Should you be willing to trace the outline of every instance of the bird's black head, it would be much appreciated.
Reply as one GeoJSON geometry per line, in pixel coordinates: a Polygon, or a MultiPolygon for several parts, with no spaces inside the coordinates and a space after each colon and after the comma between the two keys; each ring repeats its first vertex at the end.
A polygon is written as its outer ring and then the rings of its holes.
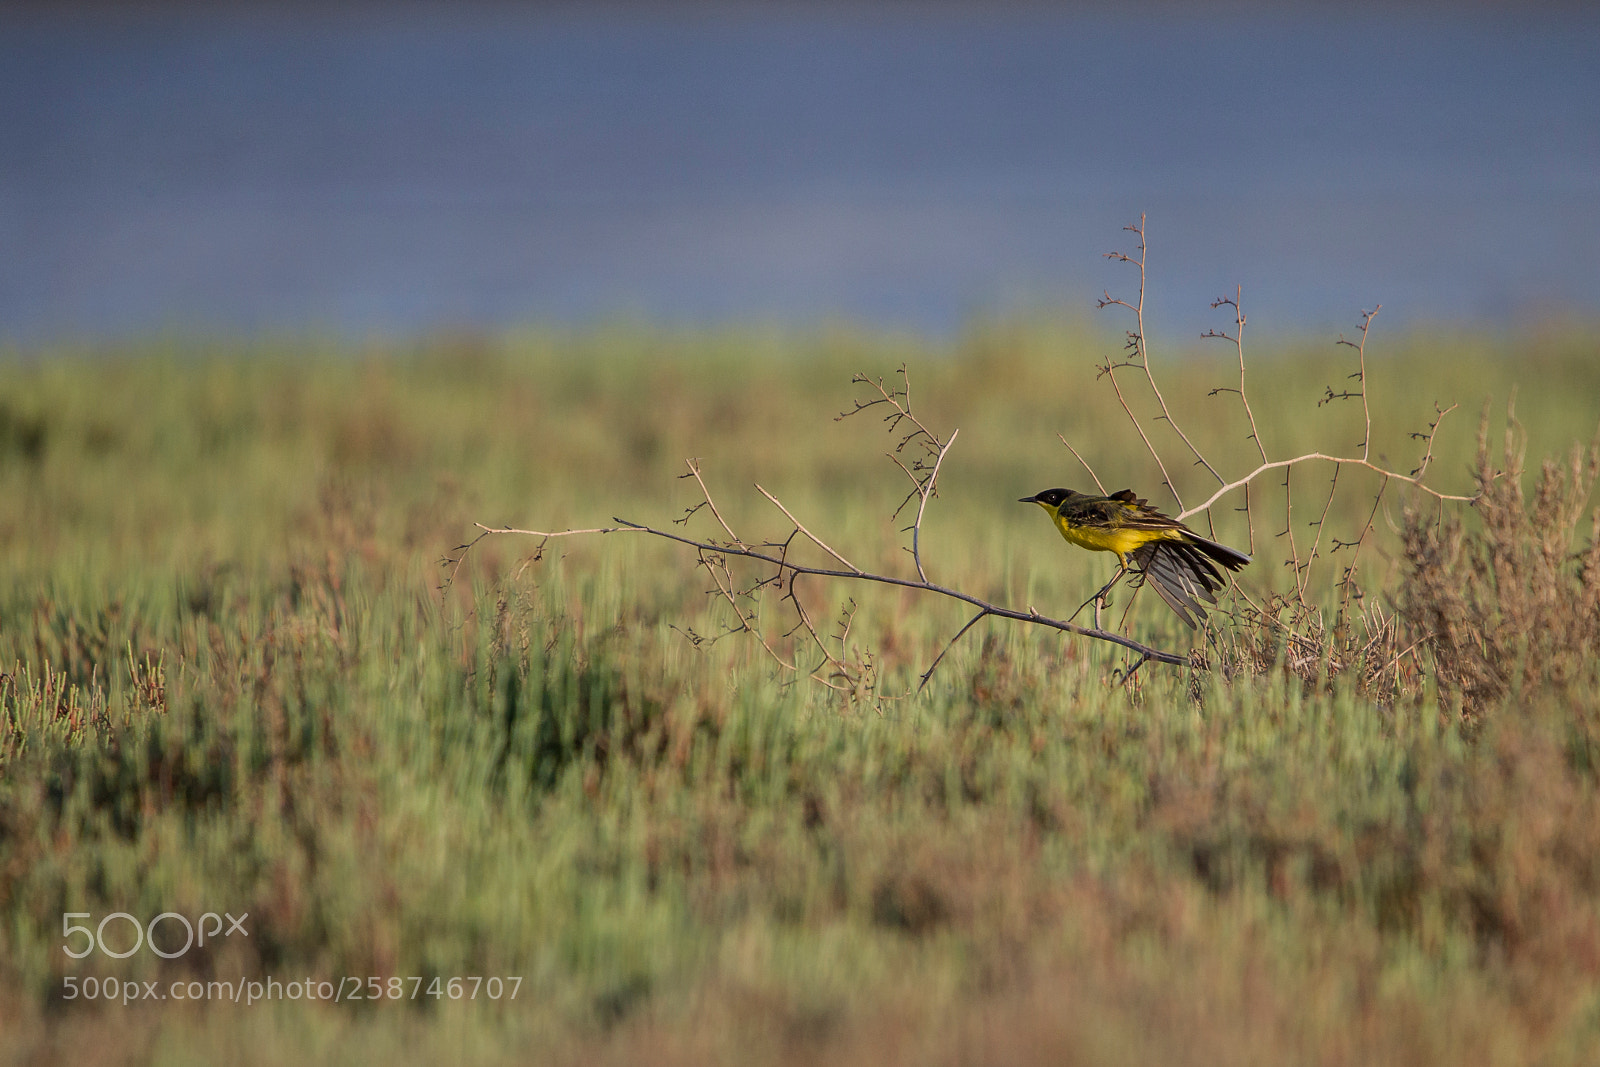
{"type": "Polygon", "coordinates": [[[1061,488],[1053,488],[1042,491],[1030,497],[1020,498],[1018,502],[1026,502],[1037,503],[1052,508],[1057,508],[1068,498],[1076,494],[1072,490],[1061,488]]]}

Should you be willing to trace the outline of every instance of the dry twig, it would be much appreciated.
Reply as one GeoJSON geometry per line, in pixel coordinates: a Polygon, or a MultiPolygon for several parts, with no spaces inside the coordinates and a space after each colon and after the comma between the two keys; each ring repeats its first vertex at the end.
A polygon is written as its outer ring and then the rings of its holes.
{"type": "Polygon", "coordinates": [[[685,634],[698,645],[734,633],[750,633],[781,669],[807,676],[831,688],[860,698],[876,684],[870,653],[848,663],[847,645],[854,613],[854,600],[844,609],[838,634],[826,639],[798,594],[799,579],[811,577],[888,585],[954,599],[977,609],[975,615],[952,637],[920,677],[919,691],[958,640],[985,618],[1000,618],[1038,625],[1128,649],[1139,658],[1123,675],[1130,678],[1145,661],[1187,665],[1190,657],[1154,648],[1119,633],[1044,616],[1032,608],[1011,608],[929,579],[920,550],[920,532],[930,500],[937,495],[937,478],[959,431],[941,439],[912,412],[909,375],[902,365],[899,387],[857,374],[854,383],[870,385],[875,395],[836,417],[841,419],[869,410],[881,411],[889,431],[900,437],[889,457],[913,484],[893,514],[901,515],[914,499],[917,503],[913,521],[901,531],[909,534],[915,577],[872,572],[857,566],[798,519],[787,505],[758,484],[755,488],[784,515],[791,527],[784,539],[750,543],[737,536],[717,506],[696,461],[688,460],[689,474],[700,488],[702,499],[675,522],[682,525],[702,509],[708,511],[728,539],[724,541],[692,537],[617,517],[615,525],[563,531],[545,531],[475,524],[481,532],[445,560],[451,581],[469,552],[484,538],[495,534],[539,537],[535,557],[552,538],[594,534],[643,533],[694,549],[698,563],[714,579],[712,593],[729,606],[738,622],[729,632],[709,639],[686,629],[685,634]],[[780,589],[796,621],[783,637],[804,633],[821,658],[808,668],[795,658],[786,658],[764,632],[757,610],[747,606],[767,586],[780,589]],[[733,578],[730,560],[746,560],[771,570],[743,589],[733,578]],[[839,566],[819,566],[794,559],[792,550],[798,540],[808,541],[839,566]]]}
{"type": "MultiPolygon", "coordinates": [[[[1253,487],[1268,472],[1282,471],[1285,521],[1281,532],[1294,578],[1292,601],[1257,606],[1234,584],[1235,593],[1249,604],[1252,615],[1282,627],[1281,613],[1310,628],[1302,633],[1292,626],[1283,631],[1293,661],[1318,662],[1309,649],[1323,646],[1320,609],[1311,603],[1310,567],[1321,557],[1325,533],[1330,555],[1351,548],[1351,556],[1340,578],[1342,615],[1356,593],[1356,565],[1373,529],[1373,521],[1388,485],[1397,481],[1433,498],[1436,503],[1474,503],[1482,494],[1462,495],[1442,492],[1425,483],[1439,426],[1453,407],[1435,406],[1435,418],[1424,432],[1411,435],[1424,444],[1421,462],[1407,474],[1392,470],[1373,459],[1371,406],[1367,375],[1366,345],[1378,307],[1363,312],[1358,340],[1339,339],[1339,344],[1356,349],[1358,367],[1350,376],[1358,385],[1338,392],[1328,387],[1318,406],[1337,400],[1360,399],[1364,430],[1358,454],[1340,455],[1319,450],[1281,459],[1272,459],[1261,438],[1247,388],[1244,337],[1246,322],[1240,287],[1233,298],[1219,297],[1211,307],[1232,311],[1233,328],[1203,332],[1202,338],[1227,341],[1234,345],[1238,370],[1237,385],[1214,387],[1209,395],[1237,395],[1259,460],[1247,473],[1232,479],[1223,476],[1172,418],[1148,358],[1143,314],[1147,279],[1147,222],[1142,215],[1138,225],[1125,228],[1137,236],[1137,253],[1108,252],[1107,258],[1133,265],[1138,271],[1138,297],[1130,301],[1112,297],[1107,290],[1098,307],[1121,306],[1134,315],[1134,329],[1127,333],[1124,362],[1107,361],[1099,367],[1100,374],[1110,380],[1116,399],[1150,454],[1179,507],[1177,518],[1187,522],[1202,514],[1215,533],[1212,509],[1231,494],[1241,492],[1252,554],[1257,553],[1253,487]],[[1209,496],[1194,506],[1184,507],[1180,488],[1171,482],[1169,468],[1135,413],[1117,378],[1117,369],[1140,369],[1159,412],[1153,419],[1168,422],[1197,466],[1203,466],[1218,483],[1209,496]],[[1378,475],[1379,481],[1366,522],[1351,540],[1342,540],[1326,528],[1343,469],[1360,468],[1378,475]],[[1293,471],[1302,465],[1319,462],[1333,465],[1327,496],[1316,519],[1309,523],[1317,531],[1305,554],[1294,530],[1293,471]]],[[[1083,458],[1067,444],[1081,464],[1083,458]]]]}
{"type": "MultiPolygon", "coordinates": [[[[1135,317],[1120,362],[1107,360],[1099,369],[1160,472],[1183,522],[1203,513],[1215,532],[1210,510],[1231,493],[1242,492],[1252,554],[1256,552],[1252,487],[1267,472],[1283,471],[1285,538],[1295,579],[1293,600],[1271,597],[1258,604],[1235,583],[1234,594],[1262,624],[1249,638],[1258,649],[1268,632],[1280,633],[1288,664],[1300,673],[1340,669],[1350,660],[1330,653],[1320,612],[1309,600],[1311,565],[1321,556],[1325,533],[1330,553],[1353,549],[1342,578],[1344,613],[1354,593],[1356,566],[1388,484],[1398,481],[1434,498],[1437,503],[1475,501],[1483,492],[1469,496],[1444,493],[1424,484],[1440,424],[1453,407],[1435,407],[1436,417],[1425,432],[1411,435],[1425,444],[1419,465],[1404,475],[1373,461],[1365,347],[1376,308],[1363,314],[1359,342],[1339,341],[1358,350],[1357,389],[1327,392],[1319,403],[1360,398],[1365,429],[1358,456],[1315,451],[1273,460],[1261,437],[1247,389],[1242,291],[1211,305],[1233,311],[1233,332],[1210,330],[1201,336],[1234,343],[1239,383],[1210,391],[1237,395],[1260,460],[1246,474],[1229,480],[1175,421],[1149,360],[1144,320],[1147,244],[1144,215],[1138,225],[1125,228],[1137,236],[1137,254],[1107,253],[1108,258],[1135,266],[1139,274],[1137,298],[1128,302],[1105,293],[1098,306],[1126,308],[1135,317]],[[1159,413],[1152,417],[1169,425],[1196,467],[1203,467],[1218,484],[1200,504],[1187,508],[1163,455],[1136,415],[1118,374],[1120,370],[1139,370],[1159,413]],[[1344,468],[1369,470],[1381,478],[1370,513],[1353,540],[1342,540],[1326,528],[1344,468]],[[1292,479],[1295,468],[1315,461],[1332,464],[1333,472],[1308,553],[1302,558],[1294,529],[1292,479]]],[[[757,484],[756,488],[791,524],[784,538],[750,543],[736,534],[715,503],[697,461],[689,459],[687,477],[696,480],[702,499],[674,522],[683,526],[703,508],[728,540],[702,539],[619,518],[613,526],[550,532],[476,524],[481,533],[444,561],[452,581],[469,551],[491,533],[538,537],[535,560],[550,539],[584,534],[643,533],[689,547],[714,581],[710,592],[730,606],[738,623],[725,633],[752,633],[776,664],[858,698],[877,684],[870,653],[851,657],[849,643],[856,607],[853,599],[842,609],[838,632],[825,637],[799,594],[800,578],[867,582],[926,592],[965,603],[977,611],[944,646],[920,678],[924,686],[953,646],[982,620],[993,617],[1039,625],[1125,648],[1139,657],[1120,677],[1128,682],[1148,660],[1203,669],[1206,656],[1191,657],[1156,649],[1099,625],[1088,627],[999,604],[929,579],[919,537],[941,470],[959,431],[941,439],[913,412],[910,377],[902,364],[897,385],[860,374],[852,379],[872,391],[837,419],[875,410],[898,441],[888,455],[911,485],[892,515],[897,518],[917,501],[907,532],[915,577],[868,571],[856,565],[801,521],[779,498],[757,484]],[[756,606],[767,587],[779,589],[796,622],[782,637],[804,633],[821,657],[810,667],[784,655],[764,631],[756,606]],[[754,583],[741,588],[731,572],[733,560],[747,560],[764,570],[754,583]],[[796,560],[791,549],[807,541],[833,561],[827,566],[796,560]]],[[[1371,674],[1378,680],[1393,672],[1411,649],[1390,656],[1395,626],[1379,614],[1367,627],[1374,635],[1358,658],[1380,666],[1371,674]]],[[[1064,437],[1060,438],[1104,494],[1106,488],[1088,463],[1064,437]]],[[[1236,668],[1225,654],[1223,668],[1230,676],[1236,668]]],[[[709,639],[685,630],[697,645],[709,639]]]]}

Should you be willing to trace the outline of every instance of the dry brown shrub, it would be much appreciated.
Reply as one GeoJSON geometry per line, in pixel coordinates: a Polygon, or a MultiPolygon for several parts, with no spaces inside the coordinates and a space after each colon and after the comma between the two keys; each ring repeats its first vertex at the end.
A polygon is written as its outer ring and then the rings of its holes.
{"type": "Polygon", "coordinates": [[[1365,595],[1336,610],[1326,609],[1299,596],[1267,595],[1259,607],[1240,597],[1231,606],[1231,622],[1217,627],[1212,648],[1191,654],[1197,670],[1191,680],[1191,693],[1197,701],[1203,697],[1202,671],[1215,667],[1225,681],[1262,676],[1281,671],[1300,680],[1308,692],[1318,689],[1331,690],[1336,679],[1353,680],[1357,691],[1381,706],[1391,707],[1397,699],[1416,692],[1422,675],[1416,664],[1417,643],[1401,640],[1405,636],[1395,612],[1385,610],[1376,596],[1365,595]]]}
{"type": "Polygon", "coordinates": [[[1526,435],[1514,418],[1508,420],[1500,470],[1491,467],[1487,414],[1480,428],[1475,474],[1481,495],[1476,507],[1480,520],[1471,530],[1457,514],[1407,509],[1403,530],[1405,568],[1398,597],[1400,617],[1410,632],[1426,642],[1442,692],[1458,701],[1462,716],[1474,721],[1511,694],[1544,686],[1564,687],[1592,678],[1600,640],[1600,512],[1588,513],[1588,502],[1600,468],[1600,434],[1585,448],[1575,445],[1565,461],[1545,460],[1531,498],[1523,492],[1526,435]],[[1589,515],[1587,544],[1582,537],[1585,515],[1589,515]]]}

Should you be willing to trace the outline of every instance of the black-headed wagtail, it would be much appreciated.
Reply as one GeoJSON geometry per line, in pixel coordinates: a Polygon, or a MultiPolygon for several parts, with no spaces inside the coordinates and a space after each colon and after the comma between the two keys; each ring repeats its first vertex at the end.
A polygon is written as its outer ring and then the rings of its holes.
{"type": "Polygon", "coordinates": [[[1251,557],[1199,535],[1179,521],[1164,514],[1127,489],[1107,497],[1082,494],[1063,488],[1052,488],[1019,500],[1039,504],[1051,517],[1064,539],[1085,549],[1114,552],[1122,563],[1116,576],[1093,598],[1097,603],[1125,571],[1134,570],[1151,583],[1158,594],[1192,630],[1196,625],[1194,617],[1206,618],[1200,600],[1216,605],[1215,593],[1227,584],[1216,564],[1235,572],[1251,562],[1251,557]]]}

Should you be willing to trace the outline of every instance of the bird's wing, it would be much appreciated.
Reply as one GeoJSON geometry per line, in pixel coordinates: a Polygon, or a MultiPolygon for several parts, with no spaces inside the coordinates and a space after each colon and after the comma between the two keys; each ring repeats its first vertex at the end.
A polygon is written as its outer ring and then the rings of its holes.
{"type": "Polygon", "coordinates": [[[1191,546],[1178,541],[1154,541],[1141,546],[1130,555],[1141,574],[1187,626],[1193,629],[1196,624],[1190,613],[1203,619],[1206,613],[1200,602],[1217,603],[1213,590],[1222,587],[1222,578],[1205,558],[1191,546]]]}
{"type": "Polygon", "coordinates": [[[1204,611],[1194,599],[1184,593],[1180,583],[1172,580],[1170,576],[1151,564],[1141,567],[1141,574],[1144,579],[1191,630],[1197,627],[1190,611],[1204,617],[1204,611]]]}
{"type": "Polygon", "coordinates": [[[1063,517],[1075,525],[1091,528],[1111,529],[1124,525],[1122,518],[1127,509],[1124,505],[1109,498],[1091,498],[1076,502],[1062,509],[1063,517]]]}
{"type": "MultiPolygon", "coordinates": [[[[1123,500],[1118,509],[1117,525],[1123,528],[1132,529],[1161,530],[1188,530],[1183,524],[1150,506],[1144,500],[1140,499],[1133,503],[1123,500]]],[[[1131,491],[1123,491],[1128,496],[1132,496],[1131,491]]]]}

